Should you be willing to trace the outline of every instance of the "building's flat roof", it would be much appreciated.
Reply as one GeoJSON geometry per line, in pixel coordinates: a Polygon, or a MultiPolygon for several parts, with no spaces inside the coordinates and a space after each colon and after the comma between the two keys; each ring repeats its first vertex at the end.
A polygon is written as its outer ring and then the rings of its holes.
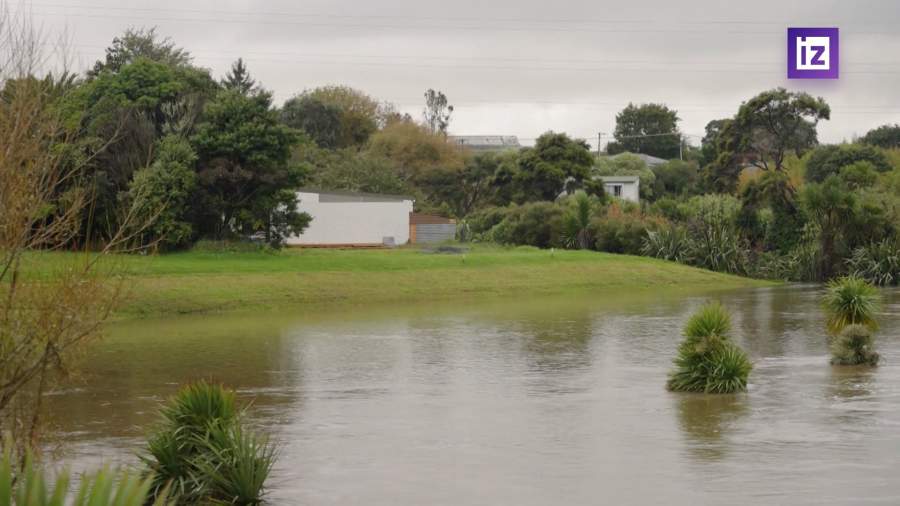
{"type": "Polygon", "coordinates": [[[605,183],[639,183],[639,176],[600,176],[600,179],[605,183]]]}
{"type": "Polygon", "coordinates": [[[364,192],[356,192],[340,190],[324,190],[309,188],[301,188],[296,191],[302,193],[311,193],[320,195],[320,202],[380,202],[403,201],[415,201],[414,197],[405,195],[368,193],[364,192]]]}

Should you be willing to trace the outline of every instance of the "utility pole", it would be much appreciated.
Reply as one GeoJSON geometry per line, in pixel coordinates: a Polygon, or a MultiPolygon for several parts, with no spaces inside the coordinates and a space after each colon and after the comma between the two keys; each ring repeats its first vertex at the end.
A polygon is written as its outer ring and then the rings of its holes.
{"type": "Polygon", "coordinates": [[[598,155],[598,158],[601,154],[602,137],[606,134],[603,132],[598,132],[597,157],[598,155]]]}

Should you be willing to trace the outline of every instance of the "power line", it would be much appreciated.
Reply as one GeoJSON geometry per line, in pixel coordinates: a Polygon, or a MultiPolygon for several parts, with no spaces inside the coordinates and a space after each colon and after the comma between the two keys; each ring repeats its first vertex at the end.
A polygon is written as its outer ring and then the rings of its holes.
{"type": "MultiPolygon", "coordinates": [[[[665,29],[655,28],[604,29],[577,27],[539,26],[528,27],[491,25],[402,24],[346,23],[275,20],[217,18],[205,16],[201,18],[151,16],[141,15],[140,21],[151,19],[157,21],[210,24],[214,23],[247,25],[248,24],[294,26],[300,26],[312,28],[378,28],[396,30],[423,30],[513,32],[559,32],[570,33],[575,32],[605,34],[621,34],[625,33],[658,34],[714,33],[734,35],[784,35],[784,30],[770,31],[751,30],[682,28],[665,29]]],[[[66,12],[43,12],[33,11],[30,13],[47,16],[55,16],[134,20],[134,16],[123,16],[104,13],[66,12]]],[[[882,32],[867,31],[853,33],[875,35],[895,35],[895,32],[888,31],[882,32]]],[[[83,7],[63,7],[73,9],[83,9],[83,7]]],[[[131,8],[119,8],[125,10],[131,8]]]]}

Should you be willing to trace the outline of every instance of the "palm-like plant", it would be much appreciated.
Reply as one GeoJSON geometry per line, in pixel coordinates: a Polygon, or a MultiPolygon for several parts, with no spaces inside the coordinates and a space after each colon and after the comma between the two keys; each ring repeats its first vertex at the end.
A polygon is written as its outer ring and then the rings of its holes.
{"type": "Polygon", "coordinates": [[[570,206],[566,211],[563,218],[563,240],[565,245],[570,248],[581,249],[586,249],[590,248],[592,241],[590,227],[596,205],[596,198],[589,196],[584,190],[579,190],[575,192],[570,201],[570,206]]]}
{"type": "Polygon", "coordinates": [[[836,365],[877,365],[880,356],[874,350],[874,342],[871,330],[862,325],[847,325],[832,341],[830,347],[832,355],[831,364],[836,365]]]}
{"type": "Polygon", "coordinates": [[[670,375],[667,384],[668,390],[686,392],[719,393],[729,393],[745,391],[752,364],[744,351],[727,337],[731,329],[730,314],[718,303],[711,303],[704,306],[690,318],[684,330],[685,338],[679,346],[677,355],[674,361],[675,368],[670,375]]]}
{"type": "Polygon", "coordinates": [[[854,276],[847,276],[828,283],[825,295],[823,299],[823,304],[827,317],[827,330],[833,335],[838,335],[847,325],[861,325],[872,331],[877,330],[878,326],[874,316],[879,306],[879,292],[873,285],[861,278],[854,276]]]}
{"type": "Polygon", "coordinates": [[[230,504],[260,504],[264,493],[264,484],[276,457],[276,448],[267,441],[242,428],[243,412],[237,405],[234,393],[221,386],[200,382],[183,388],[161,411],[163,420],[155,434],[150,437],[146,451],[141,458],[152,474],[151,495],[169,488],[180,504],[193,504],[213,501],[230,504]]]}

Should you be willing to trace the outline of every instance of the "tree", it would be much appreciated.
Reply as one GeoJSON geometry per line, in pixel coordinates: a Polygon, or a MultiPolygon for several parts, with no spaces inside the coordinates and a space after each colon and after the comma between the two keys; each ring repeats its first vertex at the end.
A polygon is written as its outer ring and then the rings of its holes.
{"type": "Polygon", "coordinates": [[[719,137],[722,131],[733,120],[729,118],[719,119],[708,122],[705,128],[705,134],[701,141],[701,157],[700,162],[701,166],[705,166],[715,161],[718,157],[718,149],[719,137]]]}
{"type": "MultiPolygon", "coordinates": [[[[296,213],[296,200],[293,192],[286,193],[281,190],[292,189],[301,184],[305,174],[301,167],[289,163],[292,148],[299,140],[296,132],[280,123],[277,112],[271,108],[271,95],[266,92],[244,95],[235,90],[222,90],[207,106],[196,134],[190,138],[198,157],[198,194],[194,201],[194,210],[200,233],[222,239],[234,234],[250,234],[263,231],[267,239],[272,239],[273,216],[286,208],[288,213],[296,213]]],[[[289,219],[292,224],[303,224],[289,219]]],[[[302,231],[300,226],[294,233],[302,231]]]]}
{"type": "Polygon", "coordinates": [[[196,182],[194,167],[197,157],[187,140],[170,134],[159,142],[154,162],[148,167],[137,171],[130,185],[127,197],[141,222],[152,223],[143,231],[141,243],[154,243],[166,248],[175,248],[183,246],[189,242],[193,234],[192,224],[187,220],[188,204],[196,182]]]}
{"type": "Polygon", "coordinates": [[[410,188],[397,172],[394,163],[385,158],[350,148],[335,150],[320,149],[314,146],[301,146],[302,158],[310,167],[309,183],[312,187],[327,190],[343,190],[347,191],[392,194],[406,194],[411,192],[410,188]]]}
{"type": "Polygon", "coordinates": [[[330,149],[337,149],[341,141],[342,129],[341,117],[343,112],[336,106],[327,104],[318,99],[311,96],[300,95],[289,99],[284,105],[281,111],[281,120],[289,127],[304,131],[319,147],[330,149]]]}
{"type": "Polygon", "coordinates": [[[119,195],[127,191],[135,171],[150,166],[156,143],[166,135],[190,136],[207,98],[212,95],[215,85],[207,71],[188,66],[173,66],[151,60],[142,56],[118,68],[116,72],[106,71],[66,94],[60,106],[75,133],[73,155],[88,161],[81,168],[81,177],[88,180],[95,196],[92,205],[92,216],[85,216],[81,239],[88,240],[110,237],[110,232],[119,226],[119,195]]]}
{"type": "Polygon", "coordinates": [[[501,158],[493,153],[483,153],[466,159],[465,163],[462,168],[448,168],[440,167],[427,173],[420,182],[420,186],[426,194],[426,199],[437,208],[443,206],[449,209],[454,217],[463,218],[473,211],[488,204],[492,200],[495,175],[501,163],[501,158]]]}
{"type": "Polygon", "coordinates": [[[370,155],[391,160],[396,166],[398,175],[405,181],[413,182],[425,176],[427,172],[436,168],[451,169],[461,169],[463,165],[464,153],[459,147],[449,143],[444,135],[432,133],[427,128],[412,122],[398,122],[389,125],[373,135],[368,144],[367,151],[370,155]]]}
{"type": "Polygon", "coordinates": [[[363,146],[372,134],[377,131],[379,115],[379,103],[363,92],[347,86],[329,85],[302,92],[301,96],[308,96],[316,99],[327,105],[338,108],[341,112],[341,133],[338,144],[339,147],[363,146]]]}
{"type": "MultiPolygon", "coordinates": [[[[86,253],[58,259],[59,264],[43,273],[35,272],[32,251],[65,248],[78,233],[90,206],[90,189],[82,184],[82,163],[95,153],[89,152],[82,157],[72,157],[79,121],[63,111],[62,102],[71,85],[65,72],[37,79],[30,73],[41,60],[45,41],[37,37],[38,32],[26,16],[4,12],[0,9],[0,79],[0,143],[3,147],[0,159],[0,328],[0,431],[4,436],[0,441],[0,454],[13,448],[38,450],[45,396],[64,376],[86,344],[99,337],[101,326],[115,306],[121,292],[116,270],[108,265],[99,266],[100,259],[131,239],[121,228],[115,230],[108,241],[96,244],[99,254],[86,253]]],[[[127,212],[122,222],[135,224],[127,212]]],[[[110,139],[98,139],[101,146],[110,139]]]]}
{"type": "Polygon", "coordinates": [[[244,95],[248,95],[256,91],[256,81],[252,79],[246,66],[241,57],[233,63],[230,71],[221,81],[222,87],[228,90],[232,90],[244,95]]]}
{"type": "Polygon", "coordinates": [[[890,162],[883,152],[877,148],[869,145],[845,144],[841,145],[830,145],[817,147],[810,155],[806,162],[806,169],[805,176],[808,181],[823,182],[829,175],[838,174],[843,167],[862,161],[871,163],[874,169],[879,172],[889,172],[892,168],[890,162]]]}
{"type": "Polygon", "coordinates": [[[563,133],[555,133],[551,131],[542,135],[537,139],[534,147],[522,150],[519,160],[519,169],[514,178],[517,190],[517,199],[521,202],[541,200],[554,200],[565,190],[579,188],[588,178],[594,159],[586,142],[582,140],[573,140],[563,133]]]}
{"type": "Polygon", "coordinates": [[[749,164],[764,170],[771,168],[783,171],[786,154],[793,153],[800,157],[808,150],[817,144],[816,125],[821,119],[830,119],[830,108],[823,98],[815,98],[804,92],[790,92],[781,87],[761,93],[742,104],[734,120],[723,128],[719,136],[717,163],[724,168],[749,164]]]}
{"type": "Polygon", "coordinates": [[[667,162],[656,166],[651,169],[655,177],[653,192],[654,198],[659,198],[665,196],[685,196],[699,193],[699,171],[695,162],[687,162],[679,160],[671,160],[667,162]]]}
{"type": "Polygon", "coordinates": [[[670,109],[663,104],[648,103],[637,106],[630,103],[616,117],[616,127],[614,133],[616,141],[610,154],[618,150],[636,153],[642,153],[667,159],[678,157],[682,140],[677,124],[680,120],[677,115],[677,111],[670,109]]]}
{"type": "Polygon", "coordinates": [[[856,194],[850,191],[836,175],[830,175],[821,183],[809,183],[804,186],[799,197],[804,213],[808,216],[809,220],[817,225],[819,232],[821,262],[818,271],[820,280],[830,279],[836,272],[837,265],[842,252],[846,245],[842,242],[857,212],[859,204],[856,194]]]}
{"type": "Polygon", "coordinates": [[[155,28],[145,29],[138,29],[128,28],[124,34],[113,39],[112,45],[107,48],[104,60],[96,62],[92,68],[86,73],[91,80],[104,72],[118,73],[122,68],[138,59],[143,58],[172,67],[190,66],[192,58],[188,52],[176,46],[172,40],[167,37],[161,39],[157,36],[155,28]]]}
{"type": "Polygon", "coordinates": [[[430,129],[432,133],[439,133],[446,134],[454,107],[448,104],[447,98],[442,92],[429,89],[424,93],[425,101],[425,107],[423,111],[423,116],[425,124],[430,129]]]}
{"type": "Polygon", "coordinates": [[[900,124],[887,124],[871,130],[864,135],[860,140],[861,143],[887,149],[894,148],[900,148],[900,124]]]}

